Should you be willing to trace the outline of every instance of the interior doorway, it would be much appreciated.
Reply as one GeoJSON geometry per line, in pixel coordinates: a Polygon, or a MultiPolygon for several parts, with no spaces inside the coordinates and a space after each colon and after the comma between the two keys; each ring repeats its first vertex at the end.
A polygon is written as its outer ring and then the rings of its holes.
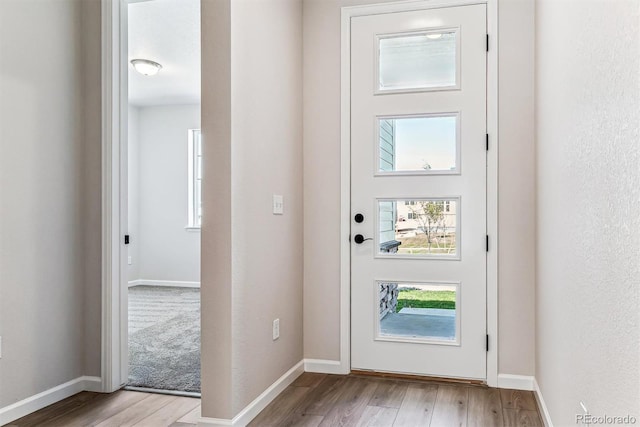
{"type": "Polygon", "coordinates": [[[126,250],[127,344],[126,385],[129,389],[195,396],[200,394],[200,244],[202,158],[200,124],[200,0],[149,0],[145,1],[129,1],[126,7],[127,21],[128,132],[127,137],[127,206],[128,242],[126,250]]]}
{"type": "Polygon", "coordinates": [[[482,380],[487,380],[487,147],[487,5],[473,5],[362,16],[351,18],[350,43],[351,224],[351,369],[482,380]]]}

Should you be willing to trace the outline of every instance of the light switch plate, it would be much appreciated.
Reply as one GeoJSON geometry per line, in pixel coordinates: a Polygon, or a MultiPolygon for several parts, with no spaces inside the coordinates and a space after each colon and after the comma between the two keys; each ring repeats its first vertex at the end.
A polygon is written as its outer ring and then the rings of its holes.
{"type": "Polygon", "coordinates": [[[275,195],[274,193],[273,198],[273,214],[278,215],[283,215],[284,211],[284,205],[283,196],[281,195],[275,195]]]}

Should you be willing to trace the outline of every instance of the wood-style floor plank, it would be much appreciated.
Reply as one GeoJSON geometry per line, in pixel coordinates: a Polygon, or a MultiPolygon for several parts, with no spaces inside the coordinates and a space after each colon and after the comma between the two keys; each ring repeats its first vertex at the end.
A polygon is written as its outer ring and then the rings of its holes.
{"type": "Polygon", "coordinates": [[[467,425],[467,413],[468,405],[469,387],[451,386],[440,385],[437,392],[437,396],[432,416],[431,425],[441,427],[451,426],[454,427],[463,427],[467,425]]]}
{"type": "Polygon", "coordinates": [[[294,412],[280,424],[279,427],[318,427],[322,421],[324,417],[320,415],[303,414],[303,413],[294,412]]]}
{"type": "Polygon", "coordinates": [[[200,403],[198,399],[186,397],[181,397],[177,396],[172,399],[166,404],[158,410],[134,424],[135,427],[149,427],[168,426],[170,425],[199,406],[200,403]]]}
{"type": "Polygon", "coordinates": [[[438,386],[430,384],[409,384],[402,403],[399,409],[393,427],[405,427],[426,426],[430,426],[434,406],[436,401],[438,386]]]}
{"type": "Polygon", "coordinates": [[[537,410],[537,405],[534,394],[532,392],[528,391],[505,389],[500,389],[502,405],[503,409],[516,409],[531,410],[533,411],[537,410]]]}
{"type": "Polygon", "coordinates": [[[90,404],[96,404],[107,396],[100,393],[84,392],[70,397],[17,420],[9,424],[9,426],[24,427],[36,427],[52,421],[68,413],[90,404]]]}
{"type": "Polygon", "coordinates": [[[504,421],[504,426],[507,427],[515,426],[520,427],[543,427],[543,424],[539,417],[538,411],[518,409],[503,409],[504,421]]]}
{"type": "Polygon", "coordinates": [[[201,416],[201,406],[199,398],[198,400],[198,405],[191,411],[177,420],[178,423],[191,424],[197,424],[201,416]]]}
{"type": "Polygon", "coordinates": [[[128,407],[109,418],[97,424],[96,427],[125,427],[129,427],[135,425],[139,421],[149,416],[171,401],[173,397],[168,395],[154,394],[128,407]]]}
{"type": "Polygon", "coordinates": [[[469,389],[469,399],[467,421],[468,427],[502,427],[504,424],[503,419],[501,399],[499,390],[494,388],[489,388],[473,387],[469,389]]]}
{"type": "Polygon", "coordinates": [[[301,402],[296,409],[297,412],[307,415],[326,415],[333,407],[339,398],[339,391],[345,382],[347,377],[335,375],[327,375],[313,390],[312,388],[305,398],[301,402]]]}
{"type": "Polygon", "coordinates": [[[376,381],[362,378],[350,377],[345,382],[340,393],[338,400],[320,424],[321,427],[336,426],[352,426],[357,424],[374,392],[378,385],[376,381]]]}
{"type": "Polygon", "coordinates": [[[323,379],[327,377],[327,374],[305,372],[297,378],[291,385],[295,387],[305,387],[314,388],[321,383],[323,379]]]}
{"type": "Polygon", "coordinates": [[[104,420],[109,418],[122,411],[128,407],[144,399],[148,398],[152,394],[127,391],[119,391],[119,392],[107,395],[101,400],[99,405],[87,405],[75,410],[47,423],[47,427],[83,427],[96,425],[104,420]]]}
{"type": "Polygon", "coordinates": [[[357,427],[392,427],[398,412],[397,408],[373,406],[367,406],[364,411],[358,422],[357,427]]]}
{"type": "Polygon", "coordinates": [[[394,408],[400,408],[406,392],[409,383],[405,381],[385,380],[378,380],[378,386],[372,397],[368,403],[371,406],[376,406],[394,408]]]}
{"type": "Polygon", "coordinates": [[[259,427],[266,426],[279,426],[294,410],[311,388],[306,387],[288,387],[252,421],[249,426],[259,427]]]}

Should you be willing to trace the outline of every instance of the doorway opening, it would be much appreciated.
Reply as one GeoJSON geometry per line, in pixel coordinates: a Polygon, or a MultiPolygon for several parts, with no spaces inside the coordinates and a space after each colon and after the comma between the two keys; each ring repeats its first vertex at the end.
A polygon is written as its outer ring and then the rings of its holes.
{"type": "Polygon", "coordinates": [[[127,5],[127,74],[128,81],[127,194],[128,242],[126,255],[128,364],[124,381],[129,389],[195,396],[200,396],[200,242],[202,157],[200,123],[200,0],[170,0],[136,1],[130,0],[127,5]]]}

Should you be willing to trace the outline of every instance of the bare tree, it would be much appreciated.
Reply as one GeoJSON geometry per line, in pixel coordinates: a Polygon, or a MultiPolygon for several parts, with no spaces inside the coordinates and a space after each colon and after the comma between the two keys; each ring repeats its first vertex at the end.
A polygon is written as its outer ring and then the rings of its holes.
{"type": "Polygon", "coordinates": [[[410,205],[408,209],[412,212],[414,220],[415,220],[419,223],[422,230],[426,235],[429,247],[429,250],[431,250],[434,239],[439,248],[438,240],[433,238],[437,233],[439,228],[443,226],[445,217],[444,210],[444,203],[441,201],[417,201],[416,205],[410,205]]]}

